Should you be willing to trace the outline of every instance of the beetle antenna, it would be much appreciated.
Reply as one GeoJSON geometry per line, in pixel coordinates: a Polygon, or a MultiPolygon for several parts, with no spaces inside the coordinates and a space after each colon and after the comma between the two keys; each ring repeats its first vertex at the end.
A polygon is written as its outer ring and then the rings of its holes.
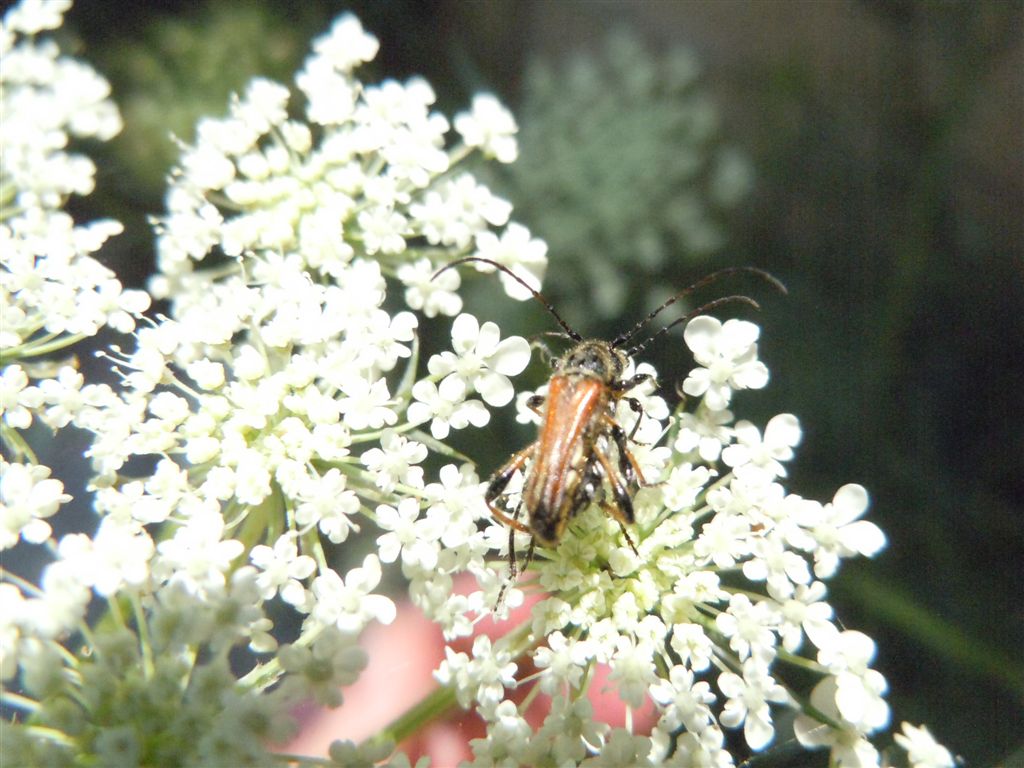
{"type": "Polygon", "coordinates": [[[483,257],[467,256],[451,262],[437,270],[431,277],[431,282],[447,270],[464,263],[477,262],[490,265],[506,274],[528,290],[535,299],[551,314],[566,333],[574,341],[579,342],[583,340],[581,335],[569,326],[545,298],[522,278],[507,267],[495,261],[483,257]]]}
{"type": "Polygon", "coordinates": [[[757,310],[761,309],[760,305],[754,300],[744,295],[731,295],[710,301],[686,315],[671,322],[652,335],[644,341],[625,350],[626,354],[631,357],[648,346],[652,341],[668,332],[672,328],[679,324],[687,322],[697,316],[703,314],[724,304],[731,303],[742,303],[752,307],[757,310]]]}
{"type": "MultiPolygon", "coordinates": [[[[699,289],[722,278],[739,273],[751,274],[763,280],[784,295],[788,292],[781,282],[768,272],[754,267],[741,266],[720,269],[708,275],[689,286],[667,300],[629,330],[616,336],[610,345],[614,348],[621,347],[632,339],[649,323],[666,308],[699,289]]],[[[673,322],[640,345],[633,347],[633,352],[642,349],[654,338],[660,335],[670,328],[682,321],[678,320],[673,322]]],[[[701,311],[697,311],[688,315],[684,319],[691,318],[701,311]]],[[[757,306],[752,300],[748,300],[752,305],[757,306]]],[[[702,310],[712,305],[703,305],[702,310]]],[[[738,297],[729,297],[731,301],[738,297]]]]}

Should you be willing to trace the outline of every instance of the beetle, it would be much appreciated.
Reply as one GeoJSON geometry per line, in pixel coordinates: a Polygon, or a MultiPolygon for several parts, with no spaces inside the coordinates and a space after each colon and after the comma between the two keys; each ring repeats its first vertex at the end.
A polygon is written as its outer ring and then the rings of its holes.
{"type": "Polygon", "coordinates": [[[446,270],[470,262],[484,263],[501,271],[525,287],[555,319],[572,345],[554,364],[546,396],[532,395],[526,405],[541,417],[537,440],[514,454],[491,476],[484,497],[492,516],[509,527],[510,583],[516,579],[514,532],[519,531],[532,536],[525,563],[530,563],[537,542],[546,547],[557,547],[573,517],[596,501],[618,523],[627,542],[636,555],[640,555],[626,528],[635,522],[633,497],[646,483],[639,465],[628,446],[637,431],[643,411],[639,400],[628,393],[654,378],[645,372],[624,377],[630,358],[673,327],[726,303],[745,303],[759,310],[757,302],[743,294],[720,297],[673,321],[641,343],[631,343],[647,324],[671,304],[723,276],[741,272],[757,275],[785,293],[785,287],[772,275],[752,267],[728,268],[712,273],[670,298],[627,331],[610,340],[586,339],[564,321],[552,305],[538,292],[506,266],[486,258],[471,256],[452,261],[434,273],[434,279],[446,270]],[[518,471],[526,472],[520,501],[511,517],[496,504],[518,471]],[[638,418],[628,434],[616,418],[618,401],[624,400],[638,418]],[[527,524],[518,520],[523,507],[527,514],[527,524]],[[604,498],[609,488],[611,500],[604,498]]]}

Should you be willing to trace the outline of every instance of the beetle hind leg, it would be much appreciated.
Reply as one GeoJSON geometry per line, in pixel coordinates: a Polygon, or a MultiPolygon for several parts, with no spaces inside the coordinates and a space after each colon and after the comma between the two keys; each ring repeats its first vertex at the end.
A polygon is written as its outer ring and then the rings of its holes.
{"type": "Polygon", "coordinates": [[[601,451],[595,450],[595,456],[603,471],[611,487],[614,503],[603,501],[601,505],[605,512],[617,521],[627,542],[634,553],[639,557],[638,549],[629,534],[626,525],[635,523],[635,517],[632,499],[628,487],[630,479],[620,466],[617,472],[606,454],[601,451]]]}

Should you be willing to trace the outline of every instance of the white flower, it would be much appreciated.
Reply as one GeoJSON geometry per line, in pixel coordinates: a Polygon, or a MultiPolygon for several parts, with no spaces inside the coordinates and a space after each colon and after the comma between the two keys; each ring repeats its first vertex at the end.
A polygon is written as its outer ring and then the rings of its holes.
{"type": "Polygon", "coordinates": [[[482,235],[489,225],[500,226],[507,223],[512,209],[511,204],[495,195],[470,174],[462,174],[444,183],[436,190],[431,189],[425,190],[420,199],[409,206],[413,228],[421,232],[429,243],[453,246],[463,250],[472,242],[473,238],[482,235]]]}
{"type": "Polygon", "coordinates": [[[734,594],[730,599],[728,609],[717,616],[715,623],[718,630],[730,640],[730,647],[737,653],[740,660],[745,660],[751,656],[766,664],[775,657],[775,639],[774,628],[778,623],[778,613],[768,600],[754,603],[744,594],[734,594]]]}
{"type": "Polygon", "coordinates": [[[733,414],[729,409],[717,410],[701,409],[697,414],[683,413],[679,415],[679,431],[673,447],[677,453],[684,454],[696,450],[700,458],[709,464],[717,461],[724,445],[728,444],[733,433],[727,426],[733,419],[733,414]]]}
{"type": "Polygon", "coordinates": [[[925,726],[914,726],[907,722],[903,722],[901,726],[903,733],[894,735],[894,740],[907,752],[912,768],[953,768],[955,762],[949,750],[937,742],[925,726]]]}
{"type": "Polygon", "coordinates": [[[619,697],[630,706],[638,708],[642,705],[648,689],[655,679],[654,648],[646,642],[635,642],[627,635],[621,635],[617,640],[614,653],[611,659],[611,673],[608,680],[617,684],[619,697]]]}
{"type": "Polygon", "coordinates": [[[242,542],[232,539],[222,539],[225,529],[225,522],[219,513],[211,510],[204,510],[193,515],[181,526],[177,528],[172,538],[162,541],[157,547],[158,554],[157,569],[178,581],[191,591],[201,595],[224,586],[231,562],[245,551],[242,542]]]}
{"type": "Polygon", "coordinates": [[[428,367],[432,375],[459,379],[465,382],[466,386],[478,392],[486,403],[493,406],[501,406],[510,402],[514,395],[514,390],[508,376],[515,375],[523,371],[529,362],[530,356],[529,343],[521,337],[515,336],[500,340],[500,330],[496,324],[488,321],[481,326],[473,315],[463,313],[456,318],[452,326],[452,339],[454,352],[444,352],[431,358],[428,367]]]}
{"type": "Polygon", "coordinates": [[[379,429],[386,424],[390,426],[396,424],[398,417],[393,407],[393,402],[389,393],[387,383],[383,378],[370,382],[360,376],[350,376],[342,387],[344,395],[338,402],[338,409],[343,415],[346,425],[355,430],[362,430],[368,428],[379,429]]]}
{"type": "Polygon", "coordinates": [[[395,507],[380,505],[376,510],[378,526],[388,532],[377,538],[380,560],[386,563],[394,562],[401,553],[402,563],[414,571],[417,569],[429,571],[435,568],[438,560],[439,546],[438,542],[443,531],[443,522],[437,517],[419,517],[420,509],[419,502],[414,498],[405,498],[395,507]]]}
{"type": "Polygon", "coordinates": [[[351,530],[358,530],[358,526],[350,518],[359,508],[359,499],[347,486],[347,477],[336,468],[332,468],[323,475],[309,477],[296,492],[297,498],[301,501],[296,510],[295,517],[298,524],[305,527],[318,527],[330,541],[336,544],[344,541],[351,530]]]}
{"type": "Polygon", "coordinates": [[[677,512],[691,506],[701,491],[714,473],[707,468],[702,466],[694,468],[689,462],[672,468],[662,487],[662,495],[665,506],[670,510],[677,512]]]}
{"type": "Polygon", "coordinates": [[[668,678],[660,678],[650,689],[651,698],[666,709],[659,725],[669,731],[674,731],[682,727],[688,732],[697,733],[704,731],[714,719],[710,706],[715,701],[715,697],[706,681],[695,681],[693,672],[684,666],[676,665],[670,669],[668,678]]]}
{"type": "Polygon", "coordinates": [[[542,673],[539,685],[548,695],[553,695],[568,685],[578,689],[586,665],[593,652],[588,642],[574,639],[567,639],[559,630],[547,636],[546,646],[539,648],[534,655],[533,663],[542,673]]]}
{"type": "Polygon", "coordinates": [[[697,671],[705,670],[710,666],[713,647],[712,642],[703,627],[697,624],[685,623],[674,624],[672,630],[671,647],[690,668],[697,671]]]}
{"type": "Polygon", "coordinates": [[[781,414],[772,418],[766,426],[763,438],[756,426],[746,421],[738,422],[734,429],[736,442],[722,450],[722,460],[735,471],[738,477],[754,472],[763,473],[769,479],[787,476],[782,462],[792,459],[794,454],[793,449],[801,440],[801,432],[798,420],[792,414],[781,414]]]}
{"type": "Polygon", "coordinates": [[[315,54],[341,72],[348,72],[362,63],[372,61],[379,50],[379,43],[375,37],[364,30],[359,20],[350,12],[337,17],[328,33],[316,39],[313,44],[313,50],[315,54]]]}
{"type": "Polygon", "coordinates": [[[443,684],[454,683],[460,704],[467,707],[471,698],[477,702],[485,712],[493,711],[503,699],[505,688],[514,687],[517,667],[507,650],[493,646],[489,637],[482,635],[475,638],[471,658],[463,653],[456,653],[446,646],[446,658],[435,673],[435,677],[443,684]]]}
{"type": "Polygon", "coordinates": [[[830,639],[819,646],[818,661],[835,676],[835,707],[842,718],[862,732],[869,732],[885,726],[889,718],[889,708],[883,697],[888,687],[885,677],[869,666],[876,652],[875,642],[869,637],[857,630],[833,631],[830,639]]]}
{"type": "MultiPolygon", "coordinates": [[[[547,244],[540,240],[532,238],[529,231],[524,226],[513,223],[507,226],[500,238],[488,230],[480,233],[476,237],[476,251],[473,255],[505,266],[534,289],[539,289],[546,267],[547,244]]],[[[523,300],[530,298],[532,294],[525,287],[505,273],[500,273],[499,277],[507,294],[514,299],[523,300]]],[[[494,267],[483,263],[474,264],[478,271],[489,272],[494,271],[494,267]]]]}
{"type": "Polygon", "coordinates": [[[817,719],[800,713],[794,721],[794,734],[801,745],[811,748],[825,746],[830,747],[830,759],[836,765],[853,768],[879,768],[879,756],[877,751],[861,730],[849,723],[844,722],[838,711],[836,704],[836,682],[834,677],[826,677],[815,686],[810,697],[810,704],[820,712],[836,721],[840,727],[835,728],[824,725],[817,719]]]}
{"type": "Polygon", "coordinates": [[[366,555],[362,566],[350,570],[343,579],[333,570],[325,571],[315,578],[312,584],[313,601],[310,618],[318,625],[335,627],[345,633],[359,633],[372,619],[384,624],[389,624],[395,619],[396,607],[388,597],[371,593],[379,584],[381,577],[380,563],[376,555],[366,555]]]}
{"type": "Polygon", "coordinates": [[[134,588],[144,586],[150,575],[150,561],[155,550],[154,544],[148,533],[134,521],[120,521],[116,518],[108,516],[101,521],[99,528],[92,538],[81,534],[71,534],[62,538],[58,550],[60,558],[77,571],[83,584],[90,585],[101,596],[115,596],[123,587],[134,588]]]}
{"type": "Polygon", "coordinates": [[[429,259],[425,258],[398,268],[397,277],[406,287],[405,300],[410,308],[422,311],[428,318],[440,314],[452,316],[458,313],[462,307],[462,298],[455,292],[459,287],[462,279],[456,269],[447,270],[433,279],[436,268],[429,259]]]}
{"type": "Polygon", "coordinates": [[[866,512],[869,502],[866,490],[858,484],[847,484],[838,489],[831,503],[821,506],[810,505],[801,508],[801,517],[798,521],[811,537],[815,562],[814,571],[818,578],[828,578],[835,573],[840,559],[859,554],[870,557],[876,554],[885,546],[886,540],[884,533],[874,523],[857,519],[866,512]]]}
{"type": "Polygon", "coordinates": [[[726,727],[735,728],[743,723],[745,740],[752,749],[760,750],[770,742],[774,735],[769,702],[783,703],[789,699],[785,689],[776,682],[768,672],[767,667],[754,658],[749,658],[743,663],[742,676],[727,671],[718,677],[718,687],[727,698],[720,720],[726,727]]]}
{"type": "Polygon", "coordinates": [[[62,25],[63,15],[72,5],[72,0],[25,0],[7,11],[3,19],[3,24],[7,29],[30,35],[35,35],[44,30],[55,29],[62,25]]]}
{"type": "Polygon", "coordinates": [[[250,552],[250,560],[260,572],[256,579],[256,584],[264,600],[269,600],[279,592],[284,601],[293,605],[302,605],[306,597],[306,592],[302,582],[316,571],[316,563],[313,558],[306,555],[299,555],[295,534],[284,534],[277,539],[272,548],[265,545],[255,545],[250,552]]]}
{"type": "Polygon", "coordinates": [[[403,215],[389,208],[382,206],[379,206],[360,212],[357,218],[363,240],[365,251],[369,256],[379,252],[385,254],[398,254],[405,250],[406,244],[404,236],[407,231],[407,220],[403,215]]]}
{"type": "Polygon", "coordinates": [[[461,135],[467,146],[481,148],[485,155],[495,157],[499,162],[506,163],[515,162],[518,152],[515,136],[518,129],[514,117],[492,94],[481,94],[474,97],[471,111],[455,116],[454,127],[461,135]]]}
{"type": "Polygon", "coordinates": [[[643,768],[651,765],[649,758],[651,747],[651,739],[645,736],[635,735],[622,728],[612,729],[610,736],[598,754],[583,761],[580,765],[589,768],[621,768],[621,766],[632,766],[636,768],[643,768]]]}
{"type": "Polygon", "coordinates": [[[805,585],[811,581],[810,570],[807,562],[802,555],[787,548],[784,540],[781,536],[769,534],[755,539],[752,543],[750,553],[752,557],[743,563],[743,575],[752,582],[765,581],[771,593],[776,596],[787,596],[793,593],[794,585],[805,585]]]}
{"type": "Polygon", "coordinates": [[[823,600],[827,589],[822,582],[816,581],[809,585],[798,585],[791,596],[773,595],[780,603],[781,624],[778,629],[784,649],[792,653],[796,652],[801,645],[804,632],[817,647],[831,638],[835,626],[831,623],[833,608],[823,600]]]}
{"type": "Polygon", "coordinates": [[[319,704],[337,708],[342,702],[341,686],[351,685],[368,664],[368,653],[356,644],[355,635],[344,633],[333,627],[327,627],[313,643],[311,648],[295,644],[283,646],[278,650],[278,658],[287,675],[284,686],[289,698],[312,696],[319,704]]]}
{"type": "Polygon", "coordinates": [[[375,486],[384,491],[393,491],[397,483],[417,487],[423,487],[423,469],[415,465],[425,460],[428,454],[427,447],[421,443],[411,440],[391,430],[385,430],[380,441],[380,447],[372,448],[361,455],[361,461],[373,475],[375,486]]]}
{"type": "Polygon", "coordinates": [[[32,543],[43,543],[51,534],[51,527],[45,520],[54,515],[61,505],[70,501],[72,497],[64,492],[62,481],[50,477],[50,468],[42,465],[14,463],[8,463],[0,458],[0,551],[15,546],[21,538],[32,543]]]}
{"type": "Polygon", "coordinates": [[[752,323],[734,319],[727,320],[724,324],[711,316],[699,316],[689,322],[684,332],[684,339],[694,355],[695,361],[702,367],[694,369],[683,383],[683,391],[688,395],[704,398],[704,403],[712,410],[722,410],[729,406],[733,390],[764,388],[768,380],[767,367],[757,359],[757,340],[761,329],[752,323]]]}
{"type": "Polygon", "coordinates": [[[448,436],[450,428],[463,429],[470,424],[480,428],[489,422],[490,414],[482,402],[475,400],[464,400],[467,389],[465,381],[454,376],[448,376],[441,381],[439,385],[429,380],[420,380],[413,385],[412,392],[415,402],[410,404],[406,414],[411,424],[416,424],[431,421],[431,433],[434,438],[443,440],[448,436]]]}

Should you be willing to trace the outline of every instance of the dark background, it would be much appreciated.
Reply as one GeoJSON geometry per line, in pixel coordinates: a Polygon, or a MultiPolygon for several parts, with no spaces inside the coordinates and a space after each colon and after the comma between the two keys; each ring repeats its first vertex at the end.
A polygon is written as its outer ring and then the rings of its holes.
{"type": "MultiPolygon", "coordinates": [[[[870,517],[888,533],[889,547],[872,562],[850,562],[830,586],[843,623],[869,633],[880,644],[877,665],[890,682],[894,719],[922,722],[972,766],[1024,765],[1024,625],[1022,512],[1024,508],[1024,237],[1024,99],[1021,2],[462,2],[262,3],[81,1],[69,14],[63,41],[110,79],[128,126],[108,147],[88,149],[100,167],[97,193],[71,207],[79,219],[116,216],[129,230],[103,253],[127,285],[141,285],[153,268],[153,239],[146,217],[161,211],[162,180],[175,156],[169,130],[188,140],[197,115],[222,115],[227,95],[256,73],[289,82],[313,39],[339,11],[351,8],[381,41],[381,54],[361,79],[423,75],[435,86],[439,108],[451,117],[479,90],[493,91],[519,116],[524,164],[533,150],[524,137],[544,135],[545,116],[529,106],[529,68],[542,61],[556,81],[582,51],[600,58],[609,29],[626,30],[655,61],[683,46],[702,64],[698,90],[717,108],[716,142],[736,148],[747,158],[754,184],[739,202],[718,213],[721,247],[636,268],[609,260],[604,273],[626,297],[621,318],[594,305],[594,282],[577,278],[581,262],[632,249],[628,234],[597,249],[589,240],[574,257],[551,251],[546,294],[587,335],[610,336],[639,316],[658,295],[650,286],[684,286],[717,267],[746,263],[768,269],[789,285],[789,297],[777,298],[757,285],[741,287],[763,299],[761,355],[773,373],[769,389],[740,397],[739,412],[761,424],[774,413],[795,412],[805,430],[788,485],[797,493],[826,501],[846,481],[865,484],[873,498],[870,517]]],[[[569,218],[588,202],[525,193],[522,178],[495,175],[493,185],[517,204],[514,217],[544,239],[564,241],[571,229],[554,227],[537,212],[561,205],[569,218]]],[[[507,302],[478,281],[467,304],[483,318],[498,319],[506,334],[549,329],[550,321],[534,303],[493,311],[507,302]]],[[[677,335],[645,352],[670,382],[689,368],[677,335]]],[[[487,471],[528,436],[495,426],[487,471]]],[[[656,164],[619,187],[640,192],[660,171],[656,164]]],[[[651,221],[667,219],[659,199],[650,200],[651,221]]],[[[623,114],[641,109],[624,98],[623,114]]]]}

